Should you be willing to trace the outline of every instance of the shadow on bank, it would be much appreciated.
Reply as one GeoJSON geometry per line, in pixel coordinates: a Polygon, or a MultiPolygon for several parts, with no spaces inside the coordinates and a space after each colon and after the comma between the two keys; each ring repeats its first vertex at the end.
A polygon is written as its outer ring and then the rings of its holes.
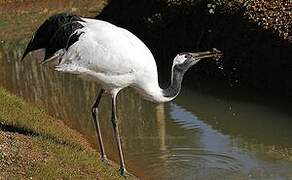
{"type": "Polygon", "coordinates": [[[201,64],[189,72],[185,80],[188,86],[210,92],[220,89],[224,92],[228,89],[232,91],[237,90],[242,93],[242,89],[249,89],[252,93],[257,92],[257,93],[271,95],[292,100],[292,85],[289,79],[292,75],[292,61],[289,61],[289,55],[291,55],[292,49],[291,43],[279,37],[269,30],[264,29],[249,20],[246,15],[246,4],[241,4],[236,1],[219,5],[213,1],[193,0],[174,1],[166,0],[142,0],[138,1],[132,0],[111,0],[101,13],[96,18],[108,21],[125,28],[129,30],[139,37],[150,49],[157,61],[159,72],[161,79],[168,79],[163,85],[169,83],[169,77],[172,61],[176,54],[180,52],[206,50],[216,47],[224,52],[223,64],[224,70],[219,69],[216,64],[210,61],[201,64]]]}

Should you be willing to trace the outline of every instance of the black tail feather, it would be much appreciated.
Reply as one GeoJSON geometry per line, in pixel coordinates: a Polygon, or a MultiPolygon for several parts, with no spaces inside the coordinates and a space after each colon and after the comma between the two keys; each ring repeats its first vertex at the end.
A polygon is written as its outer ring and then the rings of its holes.
{"type": "Polygon", "coordinates": [[[64,24],[58,29],[50,40],[46,48],[45,59],[49,58],[54,55],[54,53],[61,49],[65,49],[66,47],[66,50],[75,42],[79,40],[79,36],[82,34],[73,33],[78,29],[83,28],[83,25],[81,24],[77,21],[72,21],[74,22],[71,22],[64,24]]]}
{"type": "Polygon", "coordinates": [[[70,36],[75,30],[83,27],[79,22],[85,22],[78,16],[73,14],[67,13],[60,13],[52,16],[47,19],[38,29],[28,44],[24,53],[21,59],[22,61],[28,53],[35,50],[44,48],[45,50],[46,48],[46,57],[50,57],[51,56],[58,50],[66,47],[67,45],[68,39],[70,36]],[[58,39],[61,38],[60,40],[58,39]]]}

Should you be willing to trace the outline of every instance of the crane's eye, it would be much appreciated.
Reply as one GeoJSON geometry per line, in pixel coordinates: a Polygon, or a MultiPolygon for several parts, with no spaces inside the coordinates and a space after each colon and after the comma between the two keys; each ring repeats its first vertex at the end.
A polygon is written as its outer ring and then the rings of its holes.
{"type": "Polygon", "coordinates": [[[191,58],[191,55],[190,54],[186,54],[185,57],[186,59],[191,58]]]}

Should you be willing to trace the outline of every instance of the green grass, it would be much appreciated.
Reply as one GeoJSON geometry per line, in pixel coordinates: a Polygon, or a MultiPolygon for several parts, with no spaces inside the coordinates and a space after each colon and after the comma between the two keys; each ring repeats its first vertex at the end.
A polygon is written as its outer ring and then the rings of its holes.
{"type": "Polygon", "coordinates": [[[4,27],[8,25],[8,23],[2,20],[0,20],[0,28],[4,27]]]}
{"type": "MultiPolygon", "coordinates": [[[[90,147],[80,134],[69,128],[61,121],[53,118],[44,111],[37,107],[26,102],[22,99],[11,94],[2,88],[0,86],[0,123],[1,121],[0,131],[16,137],[16,139],[20,139],[29,143],[29,147],[15,147],[17,152],[25,151],[22,153],[27,155],[27,157],[21,157],[29,161],[28,165],[24,168],[17,163],[7,166],[8,170],[15,167],[17,171],[25,171],[25,177],[36,179],[112,179],[126,179],[119,175],[117,168],[103,163],[99,159],[98,153],[90,147]]],[[[19,174],[15,174],[11,173],[9,178],[24,178],[19,174]]],[[[2,158],[0,165],[2,167],[1,163],[5,163],[2,158]]],[[[20,157],[17,161],[21,161],[20,157]]]]}

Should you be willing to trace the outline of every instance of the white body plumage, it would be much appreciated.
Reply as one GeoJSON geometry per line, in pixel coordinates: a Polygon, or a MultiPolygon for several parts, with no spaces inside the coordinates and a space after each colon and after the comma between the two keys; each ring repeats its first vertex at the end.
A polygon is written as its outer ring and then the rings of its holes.
{"type": "Polygon", "coordinates": [[[101,84],[108,93],[114,94],[124,88],[129,86],[137,89],[143,97],[150,100],[160,102],[168,101],[171,99],[162,97],[162,92],[159,86],[158,81],[157,67],[153,55],[144,43],[137,37],[127,30],[116,26],[105,21],[82,18],[85,21],[81,23],[84,27],[75,31],[76,33],[80,33],[79,40],[67,49],[61,57],[61,62],[54,68],[58,71],[77,74],[83,78],[89,80],[96,81],[101,84]]]}

